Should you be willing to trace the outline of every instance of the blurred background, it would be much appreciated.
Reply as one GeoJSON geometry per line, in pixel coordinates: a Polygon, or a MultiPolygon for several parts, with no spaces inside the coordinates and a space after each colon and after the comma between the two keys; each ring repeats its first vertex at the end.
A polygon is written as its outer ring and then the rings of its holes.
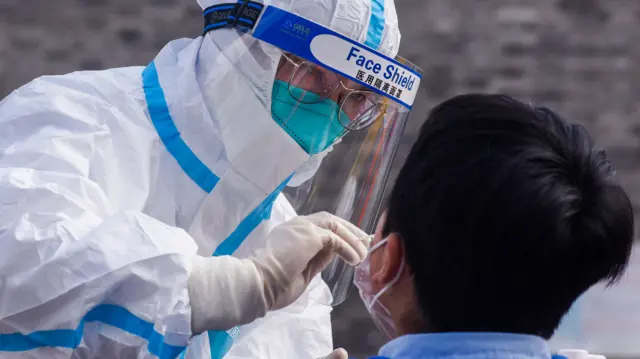
{"type": "MultiPolygon", "coordinates": [[[[402,35],[401,54],[424,69],[425,77],[400,149],[395,167],[400,166],[429,108],[456,94],[475,91],[503,92],[557,110],[570,120],[582,123],[594,134],[600,146],[607,149],[622,182],[632,197],[635,210],[640,209],[640,62],[640,0],[396,0],[402,35]]],[[[175,38],[198,36],[202,26],[201,11],[194,0],[0,0],[0,98],[37,76],[128,65],[147,65],[164,44],[175,38]]],[[[640,358],[640,258],[635,256],[633,265],[620,287],[605,293],[598,288],[581,299],[565,322],[554,345],[568,346],[575,345],[592,347],[617,357],[640,358]]],[[[351,357],[363,358],[375,353],[384,340],[373,326],[355,291],[350,298],[333,312],[335,345],[347,348],[351,357]]]]}

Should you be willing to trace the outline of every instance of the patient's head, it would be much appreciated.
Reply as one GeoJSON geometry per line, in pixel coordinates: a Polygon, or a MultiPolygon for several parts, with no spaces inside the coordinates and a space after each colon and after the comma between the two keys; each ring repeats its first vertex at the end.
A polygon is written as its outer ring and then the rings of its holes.
{"type": "Polygon", "coordinates": [[[602,150],[597,149],[583,127],[566,122],[550,109],[535,108],[503,95],[462,95],[442,103],[431,112],[399,174],[389,200],[386,215],[382,217],[373,245],[386,238],[387,242],[370,255],[370,278],[374,291],[380,290],[402,272],[391,288],[379,300],[388,308],[399,334],[422,332],[505,332],[531,334],[549,338],[575,300],[592,285],[602,281],[613,283],[623,274],[629,259],[633,238],[633,217],[631,204],[625,192],[615,181],[614,173],[602,150]]]}

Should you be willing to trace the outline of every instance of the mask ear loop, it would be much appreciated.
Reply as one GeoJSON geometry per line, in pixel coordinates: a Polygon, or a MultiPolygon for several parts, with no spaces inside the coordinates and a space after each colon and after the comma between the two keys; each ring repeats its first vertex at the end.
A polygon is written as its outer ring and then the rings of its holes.
{"type": "MultiPolygon", "coordinates": [[[[385,238],[371,247],[370,246],[369,251],[368,255],[369,255],[381,247],[388,242],[388,238],[385,238]]],[[[368,237],[371,238],[371,236],[368,237]]]]}
{"type": "MultiPolygon", "coordinates": [[[[372,299],[367,308],[369,310],[371,310],[373,306],[385,292],[389,290],[392,286],[396,284],[403,272],[405,263],[405,259],[403,255],[401,263],[400,268],[397,273],[392,280],[381,289],[372,299]]],[[[369,254],[373,252],[376,249],[380,248],[384,244],[388,242],[388,237],[378,243],[370,250],[369,254]]],[[[380,306],[390,315],[389,311],[387,309],[384,305],[380,306]]]]}

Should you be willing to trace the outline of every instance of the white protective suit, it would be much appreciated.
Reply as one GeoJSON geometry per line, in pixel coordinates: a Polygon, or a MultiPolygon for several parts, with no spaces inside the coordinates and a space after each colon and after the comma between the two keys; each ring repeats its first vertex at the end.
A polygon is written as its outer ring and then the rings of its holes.
{"type": "MultiPolygon", "coordinates": [[[[208,335],[190,337],[191,300],[208,300],[215,306],[217,298],[189,298],[187,284],[194,255],[230,254],[243,258],[265,243],[265,235],[276,225],[297,215],[280,192],[290,175],[310,158],[308,154],[275,123],[270,114],[271,91],[281,50],[230,29],[222,29],[194,39],[171,41],[148,67],[135,67],[41,77],[15,91],[0,103],[0,353],[1,358],[209,358],[208,335]]],[[[316,358],[331,352],[330,292],[319,276],[294,304],[243,327],[226,358],[316,358]]],[[[400,38],[393,0],[271,0],[266,2],[322,24],[392,57],[397,53],[400,38]]],[[[203,8],[223,1],[200,0],[203,8]]]]}

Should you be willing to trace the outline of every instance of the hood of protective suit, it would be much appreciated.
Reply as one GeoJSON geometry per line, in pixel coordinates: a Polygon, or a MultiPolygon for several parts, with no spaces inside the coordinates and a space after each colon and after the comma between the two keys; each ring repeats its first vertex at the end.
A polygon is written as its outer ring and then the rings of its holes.
{"type": "MultiPolygon", "coordinates": [[[[222,124],[222,138],[228,155],[245,153],[244,148],[258,149],[256,156],[263,157],[275,156],[268,151],[258,151],[265,141],[288,141],[295,143],[284,130],[276,126],[271,126],[265,122],[274,122],[271,112],[271,101],[275,75],[282,53],[280,49],[233,29],[221,29],[208,32],[205,36],[197,62],[197,76],[208,112],[222,124]],[[243,116],[252,116],[250,130],[243,116]],[[242,113],[244,108],[251,113],[242,113]],[[256,128],[256,123],[261,123],[260,128],[256,128]]],[[[275,6],[318,23],[354,40],[364,44],[392,58],[399,52],[400,36],[395,6],[392,0],[264,0],[263,4],[275,6]]],[[[277,153],[278,158],[290,157],[292,170],[288,175],[295,172],[289,185],[298,185],[313,177],[319,165],[309,165],[308,162],[320,162],[324,154],[310,156],[302,150],[277,153]]],[[[203,9],[215,5],[230,2],[226,0],[197,0],[203,9]]],[[[197,149],[193,151],[206,162],[206,148],[197,149]]],[[[250,171],[246,174],[250,178],[257,174],[250,171]]],[[[207,132],[189,131],[188,133],[199,133],[203,136],[207,132]]],[[[206,139],[202,138],[195,143],[207,143],[206,139]]],[[[191,146],[188,136],[184,136],[187,143],[191,146]]],[[[283,165],[279,170],[285,170],[283,165]]],[[[253,166],[254,171],[259,167],[253,166]]]]}

